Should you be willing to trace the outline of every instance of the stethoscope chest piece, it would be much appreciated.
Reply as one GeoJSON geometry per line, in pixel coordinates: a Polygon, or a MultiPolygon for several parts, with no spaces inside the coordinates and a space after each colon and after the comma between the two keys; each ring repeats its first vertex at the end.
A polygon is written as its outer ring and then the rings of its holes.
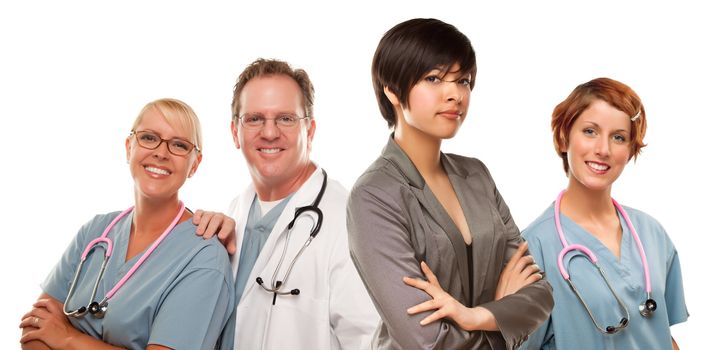
{"type": "Polygon", "coordinates": [[[108,236],[108,234],[118,221],[133,210],[133,206],[125,210],[116,216],[106,227],[101,236],[89,242],[82,255],[71,284],[69,291],[63,304],[63,311],[66,316],[78,318],[82,317],[89,313],[95,318],[99,319],[104,318],[107,311],[108,302],[114,295],[146,260],[151,253],[156,249],[158,245],[171,231],[176,226],[185,210],[183,203],[179,201],[179,210],[176,216],[166,229],[146,251],[143,255],[131,268],[113,287],[100,302],[94,301],[95,297],[104,274],[113,250],[113,242],[108,236]],[[103,256],[104,256],[100,270],[93,286],[87,306],[82,306],[75,310],[68,310],[68,304],[75,294],[78,280],[83,266],[89,253],[97,246],[104,250],[103,256]]]}
{"type": "MultiPolygon", "coordinates": [[[[564,280],[566,280],[575,294],[586,310],[597,329],[605,334],[613,334],[623,329],[628,325],[629,315],[627,308],[616,292],[599,265],[596,257],[591,250],[582,245],[576,244],[569,244],[565,238],[560,219],[560,207],[561,199],[565,191],[562,191],[558,196],[554,205],[554,215],[555,227],[563,248],[559,254],[557,262],[559,270],[564,280]],[[563,262],[563,258],[568,252],[576,250],[580,252],[590,260],[594,264],[625,315],[621,320],[617,326],[610,326],[602,327],[595,319],[591,310],[578,292],[571,280],[563,262]]],[[[638,248],[644,272],[644,277],[646,296],[646,300],[639,305],[640,315],[645,318],[651,318],[657,308],[657,303],[652,297],[652,292],[651,281],[648,264],[643,246],[637,232],[624,208],[618,204],[615,200],[611,199],[612,203],[617,211],[623,218],[630,233],[638,248]]]]}
{"type": "Polygon", "coordinates": [[[648,298],[645,302],[640,305],[639,306],[639,310],[640,314],[644,317],[649,318],[653,316],[654,312],[657,308],[657,304],[655,300],[651,298],[648,298]]]}
{"type": "Polygon", "coordinates": [[[90,314],[94,317],[100,319],[104,317],[107,310],[107,306],[108,306],[107,302],[102,302],[102,305],[97,302],[93,302],[88,309],[90,314]]]}
{"type": "Polygon", "coordinates": [[[319,206],[321,200],[325,192],[327,184],[327,176],[326,171],[322,169],[323,178],[321,187],[312,205],[296,208],[293,218],[286,227],[286,237],[283,250],[281,256],[272,276],[272,288],[265,286],[263,278],[258,276],[255,280],[258,285],[268,292],[273,293],[272,305],[276,304],[277,295],[291,295],[295,296],[300,295],[300,290],[296,288],[288,291],[282,291],[281,288],[286,283],[290,273],[296,262],[301,255],[320,231],[323,220],[323,213],[319,206]],[[291,236],[291,232],[297,220],[302,215],[311,213],[316,214],[315,224],[312,228],[308,237],[305,242],[291,261],[286,272],[281,280],[277,280],[277,276],[279,272],[285,257],[291,236]]]}

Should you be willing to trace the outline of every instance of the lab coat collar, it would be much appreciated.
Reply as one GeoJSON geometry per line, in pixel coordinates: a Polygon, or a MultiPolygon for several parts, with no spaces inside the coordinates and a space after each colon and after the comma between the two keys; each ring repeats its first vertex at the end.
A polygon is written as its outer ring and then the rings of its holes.
{"type": "MultiPolygon", "coordinates": [[[[292,219],[293,219],[296,208],[309,205],[313,203],[321,188],[323,180],[322,168],[315,164],[317,168],[314,172],[297,191],[293,194],[276,223],[259,255],[246,284],[241,299],[245,299],[249,294],[250,288],[259,288],[255,281],[256,277],[261,275],[263,271],[267,270],[272,271],[278,263],[279,257],[275,255],[275,248],[279,239],[285,239],[281,234],[292,219]]],[[[236,218],[244,221],[239,223],[245,225],[247,219],[250,206],[256,193],[250,184],[250,190],[247,190],[242,200],[245,201],[238,207],[246,209],[239,212],[236,218]]],[[[292,243],[297,240],[305,241],[308,235],[304,235],[295,235],[290,243],[289,250],[285,256],[285,260],[281,268],[283,273],[294,255],[299,246],[292,243]]],[[[242,242],[243,237],[237,238],[237,242],[242,242]]],[[[235,260],[236,265],[238,265],[238,256],[235,260]]],[[[241,247],[236,250],[239,251],[241,247]]]]}

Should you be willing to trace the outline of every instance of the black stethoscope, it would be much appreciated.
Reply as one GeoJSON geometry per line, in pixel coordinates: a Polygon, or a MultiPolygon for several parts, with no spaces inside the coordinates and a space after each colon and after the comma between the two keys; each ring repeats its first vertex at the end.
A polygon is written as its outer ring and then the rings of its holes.
{"type": "Polygon", "coordinates": [[[281,288],[286,282],[295,263],[302,253],[309,245],[319,232],[323,221],[323,214],[319,207],[319,204],[325,192],[327,183],[327,176],[326,171],[322,168],[323,180],[322,185],[320,190],[314,201],[311,205],[296,208],[294,216],[285,229],[286,236],[284,248],[281,256],[272,276],[272,281],[275,281],[271,288],[265,286],[263,278],[258,276],[255,281],[265,290],[274,294],[272,305],[275,304],[277,295],[300,295],[300,290],[295,288],[287,291],[282,291],[281,288]],[[317,216],[316,223],[312,229],[309,236],[291,262],[282,280],[277,280],[278,273],[286,254],[291,235],[291,231],[298,217],[305,213],[314,212],[317,216]]]}

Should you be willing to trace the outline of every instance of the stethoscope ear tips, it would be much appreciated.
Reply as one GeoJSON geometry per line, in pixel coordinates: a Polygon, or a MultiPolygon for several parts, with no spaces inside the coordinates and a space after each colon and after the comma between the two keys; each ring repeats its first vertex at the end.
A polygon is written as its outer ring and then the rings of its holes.
{"type": "Polygon", "coordinates": [[[657,308],[657,303],[652,299],[648,299],[638,307],[641,315],[648,318],[652,316],[654,312],[657,308]]]}
{"type": "Polygon", "coordinates": [[[262,278],[261,277],[257,277],[255,281],[256,281],[257,284],[262,285],[264,284],[262,283],[264,283],[262,278]]]}
{"type": "Polygon", "coordinates": [[[293,295],[298,295],[300,294],[300,290],[298,289],[294,289],[290,291],[290,294],[293,295]]]}

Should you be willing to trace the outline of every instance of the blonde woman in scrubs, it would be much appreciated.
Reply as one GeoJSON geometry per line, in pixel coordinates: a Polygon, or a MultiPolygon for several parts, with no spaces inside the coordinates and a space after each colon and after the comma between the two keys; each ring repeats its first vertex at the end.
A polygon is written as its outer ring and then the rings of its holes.
{"type": "Polygon", "coordinates": [[[183,102],[171,98],[150,102],[142,109],[125,141],[127,159],[134,184],[135,208],[116,223],[107,235],[113,242],[112,254],[93,301],[97,301],[107,294],[166,230],[170,230],[142,264],[108,301],[107,311],[102,319],[87,313],[80,317],[66,316],[64,310],[77,310],[87,305],[102,263],[104,251],[98,248],[92,249],[78,277],[78,282],[72,297],[64,304],[83,251],[90,242],[98,237],[119,212],[97,215],[81,228],[43,284],[43,292],[30,311],[23,316],[20,326],[23,330],[21,341],[23,349],[171,349],[213,349],[224,325],[232,312],[234,291],[228,255],[217,239],[205,240],[195,234],[196,227],[191,222],[192,213],[178,199],[178,190],[196,171],[202,159],[200,124],[193,110],[183,102]]]}

